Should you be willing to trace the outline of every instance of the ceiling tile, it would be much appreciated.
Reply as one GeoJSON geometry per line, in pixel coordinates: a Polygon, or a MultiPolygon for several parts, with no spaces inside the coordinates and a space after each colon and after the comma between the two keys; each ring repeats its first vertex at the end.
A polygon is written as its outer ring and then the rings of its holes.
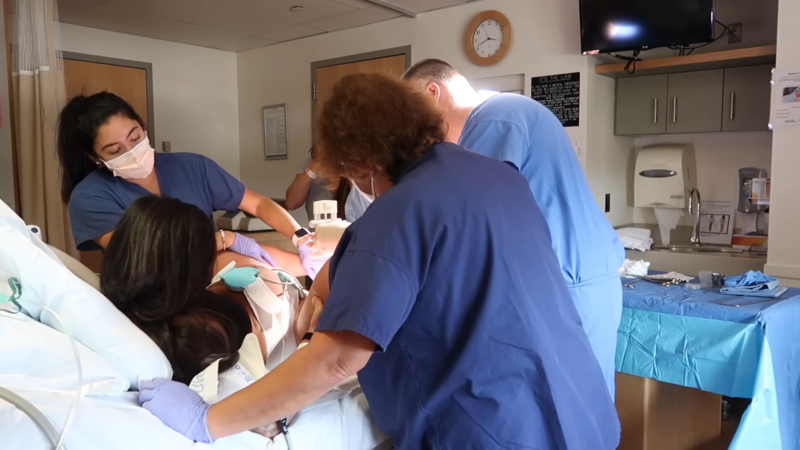
{"type": "Polygon", "coordinates": [[[252,0],[252,1],[236,8],[243,10],[267,16],[300,24],[338,15],[357,10],[358,8],[331,0],[252,0]],[[289,10],[294,6],[302,6],[304,10],[298,11],[293,11],[289,10]]]}
{"type": "Polygon", "coordinates": [[[340,15],[308,23],[309,25],[329,31],[335,31],[352,28],[383,21],[388,19],[384,16],[364,10],[358,10],[340,15]]]}
{"type": "Polygon", "coordinates": [[[148,32],[147,36],[152,38],[206,47],[209,47],[214,45],[241,37],[238,33],[232,32],[227,32],[197,25],[170,20],[166,20],[156,21],[160,25],[154,30],[148,32]]]}
{"type": "Polygon", "coordinates": [[[341,3],[363,9],[372,6],[374,6],[374,4],[365,0],[333,0],[339,3],[341,3]]]}
{"type": "Polygon", "coordinates": [[[257,37],[246,37],[227,42],[220,44],[214,45],[213,48],[233,52],[240,52],[260,48],[277,43],[278,42],[257,37]]]}
{"type": "Polygon", "coordinates": [[[372,6],[374,7],[369,7],[364,10],[368,11],[388,18],[404,17],[405,15],[399,12],[386,8],[379,6],[372,6]]]}
{"type": "Polygon", "coordinates": [[[397,0],[391,2],[398,6],[408,9],[415,12],[424,12],[465,3],[465,0],[397,0]]]}
{"type": "Polygon", "coordinates": [[[245,11],[232,9],[211,13],[198,15],[191,20],[187,20],[187,22],[207,27],[212,29],[236,33],[242,37],[256,35],[263,33],[285,29],[296,25],[295,23],[264,16],[245,11]]]}
{"type": "Polygon", "coordinates": [[[278,31],[259,35],[259,36],[269,40],[273,40],[281,42],[302,38],[325,33],[327,32],[324,30],[304,25],[299,25],[294,27],[278,31]]]}

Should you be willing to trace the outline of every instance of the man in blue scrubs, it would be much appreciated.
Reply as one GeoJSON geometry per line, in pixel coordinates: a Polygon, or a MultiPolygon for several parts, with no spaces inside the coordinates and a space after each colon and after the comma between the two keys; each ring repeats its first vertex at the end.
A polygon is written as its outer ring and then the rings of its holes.
{"type": "Polygon", "coordinates": [[[379,425],[395,442],[397,449],[472,449],[613,450],[619,444],[619,424],[613,402],[561,275],[545,221],[523,177],[510,166],[445,142],[444,120],[417,90],[381,74],[345,77],[335,89],[321,118],[321,141],[326,141],[325,129],[341,130],[337,149],[322,157],[332,175],[368,182],[377,197],[365,214],[347,229],[330,264],[330,292],[310,343],[256,383],[208,408],[187,386],[161,380],[144,386],[139,402],[170,426],[196,440],[209,440],[272,422],[297,411],[355,372],[379,425]],[[385,151],[375,150],[380,142],[390,142],[385,151]],[[366,124],[361,116],[382,118],[366,124]],[[376,102],[382,91],[390,101],[376,102]],[[363,145],[352,145],[355,135],[363,145]]]}
{"type": "MultiPolygon", "coordinates": [[[[558,119],[546,107],[531,99],[520,95],[502,94],[482,98],[453,67],[441,60],[429,59],[415,64],[402,77],[423,86],[428,94],[433,96],[448,119],[448,139],[472,151],[510,163],[525,177],[549,227],[554,249],[560,263],[561,271],[580,314],[583,325],[602,368],[612,398],[615,391],[615,361],[617,334],[622,312],[622,289],[617,272],[624,262],[624,249],[617,235],[596,202],[569,138],[558,119]]],[[[527,223],[518,223],[517,233],[531,233],[527,223]]],[[[508,191],[505,196],[517,199],[518,192],[508,191]]]]}

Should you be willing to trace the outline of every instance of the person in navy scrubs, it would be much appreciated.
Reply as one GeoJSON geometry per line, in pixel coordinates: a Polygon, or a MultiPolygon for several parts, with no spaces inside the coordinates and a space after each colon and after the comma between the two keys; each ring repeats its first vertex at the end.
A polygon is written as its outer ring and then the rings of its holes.
{"type": "Polygon", "coordinates": [[[78,96],[72,99],[61,112],[59,121],[58,150],[63,173],[62,184],[62,200],[68,204],[72,229],[78,249],[82,251],[95,251],[107,247],[115,228],[126,210],[136,199],[146,195],[155,195],[175,198],[198,207],[211,218],[214,211],[238,209],[257,216],[277,231],[291,238],[298,247],[299,255],[267,246],[261,247],[252,239],[233,233],[217,232],[217,250],[230,250],[288,270],[297,276],[306,275],[314,277],[326,260],[312,257],[313,249],[309,249],[309,233],[297,223],[289,213],[272,200],[249,189],[207,157],[191,153],[156,153],[149,140],[143,120],[125,100],[111,93],[103,92],[88,96],[78,96]]]}
{"type": "MultiPolygon", "coordinates": [[[[541,104],[525,96],[513,94],[479,95],[452,66],[441,60],[430,59],[417,62],[402,77],[416,84],[435,100],[448,121],[448,140],[473,151],[511,164],[524,176],[547,222],[561,271],[580,314],[583,325],[602,368],[610,394],[615,396],[615,360],[617,345],[617,334],[622,314],[622,289],[618,272],[625,258],[623,245],[595,199],[568,135],[555,115],[541,104]]],[[[519,224],[518,231],[528,233],[527,224],[519,224]]],[[[518,192],[507,192],[507,196],[516,198],[518,192]]]]}
{"type": "Polygon", "coordinates": [[[145,381],[138,401],[169,426],[192,439],[205,442],[280,420],[303,408],[347,378],[356,373],[379,426],[394,440],[397,449],[529,449],[612,450],[619,444],[620,428],[615,408],[559,268],[546,223],[523,176],[507,164],[446,143],[446,125],[431,99],[410,84],[378,74],[349,75],[337,83],[319,118],[319,168],[330,179],[346,178],[371,186],[376,198],[364,215],[347,229],[329,265],[330,291],[310,342],[270,373],[243,390],[210,407],[186,385],[166,380],[145,381]]]}

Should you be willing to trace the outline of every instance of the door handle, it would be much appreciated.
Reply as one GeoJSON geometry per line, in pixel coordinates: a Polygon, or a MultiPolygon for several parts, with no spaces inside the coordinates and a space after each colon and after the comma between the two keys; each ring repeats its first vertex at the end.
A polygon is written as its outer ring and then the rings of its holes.
{"type": "Polygon", "coordinates": [[[735,117],[735,93],[731,91],[731,97],[730,116],[730,120],[733,121],[735,117]]]}
{"type": "Polygon", "coordinates": [[[653,123],[656,124],[657,124],[658,120],[658,98],[654,98],[654,108],[653,123]]]}
{"type": "Polygon", "coordinates": [[[677,97],[673,97],[673,113],[672,122],[675,123],[676,123],[677,117],[677,97]]]}

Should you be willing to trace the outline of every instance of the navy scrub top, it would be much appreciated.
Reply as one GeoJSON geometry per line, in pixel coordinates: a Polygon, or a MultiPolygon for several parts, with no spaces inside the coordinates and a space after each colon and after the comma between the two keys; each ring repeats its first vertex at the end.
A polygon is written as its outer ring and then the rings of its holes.
{"type": "MultiPolygon", "coordinates": [[[[211,219],[213,211],[238,209],[241,204],[245,190],[244,185],[209,158],[201,155],[189,153],[156,153],[154,169],[157,173],[162,196],[173,198],[199,207],[211,219]]],[[[84,251],[100,250],[102,248],[93,240],[114,230],[127,208],[140,197],[152,194],[142,187],[115,176],[109,171],[101,168],[92,172],[76,186],[70,197],[69,210],[73,234],[79,250],[84,251]]]]}
{"type": "Polygon", "coordinates": [[[377,422],[395,442],[398,449],[529,449],[612,450],[619,444],[620,429],[617,414],[552,249],[549,230],[524,177],[507,164],[445,143],[433,146],[400,176],[395,186],[379,196],[362,217],[347,229],[330,264],[331,290],[316,331],[354,331],[372,340],[378,348],[358,377],[377,422]]]}

